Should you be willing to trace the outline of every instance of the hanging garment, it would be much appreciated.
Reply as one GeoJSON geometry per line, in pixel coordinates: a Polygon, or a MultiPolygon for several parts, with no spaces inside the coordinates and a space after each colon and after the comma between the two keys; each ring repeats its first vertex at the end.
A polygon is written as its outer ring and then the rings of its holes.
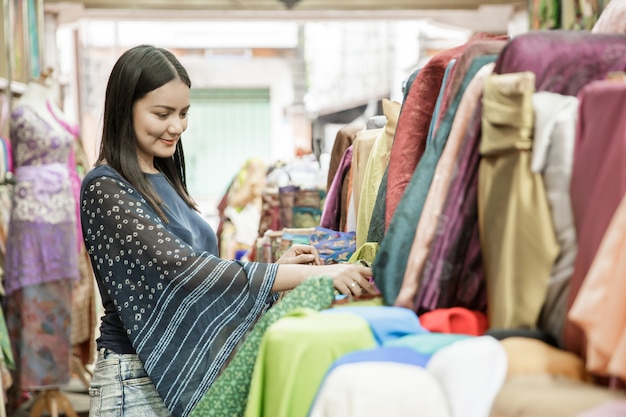
{"type": "Polygon", "coordinates": [[[245,415],[247,417],[305,417],[308,413],[324,375],[333,362],[345,354],[359,350],[373,348],[376,344],[368,324],[365,320],[351,313],[321,314],[311,310],[298,310],[276,322],[265,332],[259,350],[253,372],[245,415]]]}
{"type": "Polygon", "coordinates": [[[577,248],[577,242],[569,192],[574,150],[575,130],[578,108],[578,101],[576,97],[547,92],[537,92],[532,96],[535,120],[531,170],[542,175],[550,207],[552,220],[560,250],[558,257],[552,269],[544,304],[539,318],[538,327],[561,344],[562,329],[567,311],[567,304],[569,281],[572,274],[577,248]]]}
{"type": "Polygon", "coordinates": [[[72,284],[79,278],[75,201],[72,193],[67,163],[73,145],[74,137],[60,125],[53,125],[53,114],[44,115],[40,113],[49,109],[36,110],[25,104],[18,104],[12,111],[10,127],[14,150],[16,183],[13,189],[4,276],[4,284],[7,296],[6,301],[7,323],[15,355],[16,369],[15,385],[23,390],[35,390],[61,387],[70,381],[72,284]]]}
{"type": "Polygon", "coordinates": [[[623,301],[626,293],[626,231],[626,195],[618,207],[605,233],[587,274],[569,311],[568,318],[584,332],[586,344],[585,356],[587,369],[597,375],[616,376],[626,382],[626,306],[623,301]]]}
{"type": "MultiPolygon", "coordinates": [[[[583,88],[579,95],[579,108],[570,193],[574,218],[578,239],[578,249],[574,263],[574,271],[570,281],[570,290],[568,298],[568,310],[572,306],[585,279],[609,224],[626,191],[626,172],[623,168],[626,164],[626,83],[611,81],[596,81],[583,88]]],[[[584,333],[570,320],[566,320],[563,333],[563,342],[566,349],[583,356],[585,352],[584,333]]]]}
{"type": "MultiPolygon", "coordinates": [[[[417,227],[402,285],[396,304],[411,308],[419,313],[437,308],[440,292],[440,285],[436,280],[428,279],[423,273],[431,246],[435,238],[437,226],[454,173],[456,161],[477,103],[482,93],[485,78],[491,73],[495,64],[491,63],[483,66],[477,73],[468,86],[459,104],[449,135],[448,140],[437,165],[424,205],[417,227]]],[[[449,307],[461,304],[456,301],[456,288],[441,288],[451,301],[447,301],[441,304],[449,307]]]]}
{"type": "MultiPolygon", "coordinates": [[[[574,96],[581,88],[591,81],[604,78],[608,72],[626,69],[626,35],[598,35],[581,32],[532,32],[520,35],[511,40],[502,51],[494,68],[494,73],[506,73],[532,71],[536,78],[536,91],[547,91],[574,96]]],[[[459,154],[456,170],[457,174],[450,186],[443,212],[439,218],[438,231],[431,248],[422,279],[434,279],[441,283],[453,281],[459,297],[477,293],[476,285],[481,283],[483,270],[480,242],[478,235],[476,198],[477,193],[478,144],[481,134],[480,117],[474,117],[468,129],[468,135],[459,154]]],[[[475,113],[482,115],[482,106],[479,102],[475,113]]],[[[471,309],[480,309],[477,304],[471,309]]],[[[442,291],[442,297],[447,297],[442,291]]]]}
{"type": "Polygon", "coordinates": [[[254,327],[230,362],[208,391],[193,410],[191,417],[201,417],[242,416],[245,410],[248,399],[253,372],[259,351],[264,335],[272,325],[293,312],[301,309],[320,310],[328,307],[332,304],[334,293],[333,284],[331,278],[311,278],[292,290],[273,307],[267,311],[254,327]]]}
{"type": "Polygon", "coordinates": [[[456,77],[462,80],[449,103],[447,108],[442,108],[443,115],[439,127],[435,132],[431,141],[427,143],[425,152],[418,164],[399,204],[386,237],[381,243],[380,256],[387,255],[388,263],[380,266],[382,270],[374,270],[375,276],[382,273],[385,283],[390,285],[390,290],[394,291],[392,303],[415,309],[415,300],[420,277],[417,270],[421,259],[413,257],[412,245],[420,238],[416,235],[426,198],[432,186],[432,181],[440,158],[446,146],[454,118],[460,102],[469,84],[481,67],[496,60],[496,54],[504,45],[504,41],[476,41],[467,46],[454,68],[454,77],[444,83],[444,88],[451,84],[456,77]],[[455,68],[460,64],[462,68],[455,68]]]}
{"type": "Polygon", "coordinates": [[[478,219],[488,295],[488,308],[490,328],[534,328],[546,296],[550,274],[559,251],[542,176],[531,171],[533,119],[532,95],[534,91],[535,77],[531,72],[509,74],[492,75],[486,79],[483,97],[482,136],[480,147],[481,160],[479,165],[478,194],[478,219]]]}
{"type": "Polygon", "coordinates": [[[385,171],[389,161],[390,152],[401,106],[398,102],[383,99],[382,103],[383,109],[386,119],[386,125],[376,138],[366,165],[357,216],[357,226],[356,230],[357,248],[361,247],[366,241],[379,188],[385,171]]]}

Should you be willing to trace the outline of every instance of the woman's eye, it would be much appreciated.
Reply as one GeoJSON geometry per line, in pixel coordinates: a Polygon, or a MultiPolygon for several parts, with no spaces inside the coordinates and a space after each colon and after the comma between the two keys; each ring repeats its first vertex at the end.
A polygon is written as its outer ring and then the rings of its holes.
{"type": "Polygon", "coordinates": [[[157,114],[157,115],[159,118],[164,119],[168,117],[168,114],[164,113],[160,113],[162,114],[157,114]]]}

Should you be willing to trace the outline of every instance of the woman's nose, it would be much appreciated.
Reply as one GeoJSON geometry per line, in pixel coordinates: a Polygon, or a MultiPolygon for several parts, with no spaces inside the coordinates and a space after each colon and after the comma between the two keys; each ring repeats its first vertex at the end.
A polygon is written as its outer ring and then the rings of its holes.
{"type": "Polygon", "coordinates": [[[175,134],[181,134],[184,130],[183,121],[178,118],[173,118],[169,125],[168,130],[170,133],[175,134]]]}

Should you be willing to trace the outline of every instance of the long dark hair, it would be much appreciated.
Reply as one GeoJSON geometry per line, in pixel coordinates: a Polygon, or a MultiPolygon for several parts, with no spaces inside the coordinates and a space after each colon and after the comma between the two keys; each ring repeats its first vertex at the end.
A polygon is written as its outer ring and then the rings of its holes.
{"type": "MultiPolygon", "coordinates": [[[[185,69],[172,53],[164,49],[148,45],[141,45],[132,48],[123,53],[114,66],[110,75],[106,90],[103,120],[103,132],[97,164],[106,163],[117,171],[139,192],[144,196],[164,221],[168,221],[162,209],[163,202],[140,167],[137,155],[137,144],[132,115],[134,103],[152,91],[175,79],[179,79],[191,88],[191,82],[185,69]]],[[[190,207],[197,210],[197,206],[187,191],[184,155],[182,143],[179,139],[173,156],[169,158],[154,157],[155,167],[166,176],[177,192],[190,207]]]]}

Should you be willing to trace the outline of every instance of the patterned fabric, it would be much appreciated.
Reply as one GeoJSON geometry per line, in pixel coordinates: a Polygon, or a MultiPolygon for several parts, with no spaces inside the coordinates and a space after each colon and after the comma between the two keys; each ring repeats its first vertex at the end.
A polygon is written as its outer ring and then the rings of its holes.
{"type": "Polygon", "coordinates": [[[94,168],[85,178],[82,187],[82,226],[97,280],[102,292],[113,300],[131,343],[165,403],[175,417],[187,416],[211,386],[239,343],[273,300],[270,293],[278,265],[220,260],[207,252],[196,251],[174,234],[139,193],[109,166],[94,168]]]}
{"type": "Polygon", "coordinates": [[[191,417],[230,416],[241,416],[245,411],[252,375],[262,338],[268,328],[280,319],[295,310],[303,308],[307,309],[320,310],[331,306],[334,294],[334,290],[331,278],[320,277],[309,279],[294,289],[264,315],[258,322],[230,363],[191,413],[191,417]]]}
{"type": "Polygon", "coordinates": [[[71,297],[72,283],[68,279],[54,282],[28,286],[12,294],[7,301],[7,324],[16,366],[15,383],[20,390],[27,391],[56,388],[66,385],[70,380],[70,368],[71,346],[70,342],[71,322],[71,297]]]}
{"type": "Polygon", "coordinates": [[[61,126],[53,126],[42,116],[26,105],[18,105],[12,112],[10,131],[13,142],[16,171],[16,183],[14,187],[9,233],[11,237],[7,243],[7,254],[4,283],[8,295],[25,286],[67,279],[78,279],[78,254],[76,250],[69,252],[67,248],[76,248],[77,237],[75,203],[72,193],[67,163],[75,139],[61,126]]]}
{"type": "Polygon", "coordinates": [[[316,227],[309,237],[309,241],[318,251],[320,257],[324,264],[328,264],[348,261],[356,250],[356,236],[355,232],[340,232],[320,227],[316,227]]]}

